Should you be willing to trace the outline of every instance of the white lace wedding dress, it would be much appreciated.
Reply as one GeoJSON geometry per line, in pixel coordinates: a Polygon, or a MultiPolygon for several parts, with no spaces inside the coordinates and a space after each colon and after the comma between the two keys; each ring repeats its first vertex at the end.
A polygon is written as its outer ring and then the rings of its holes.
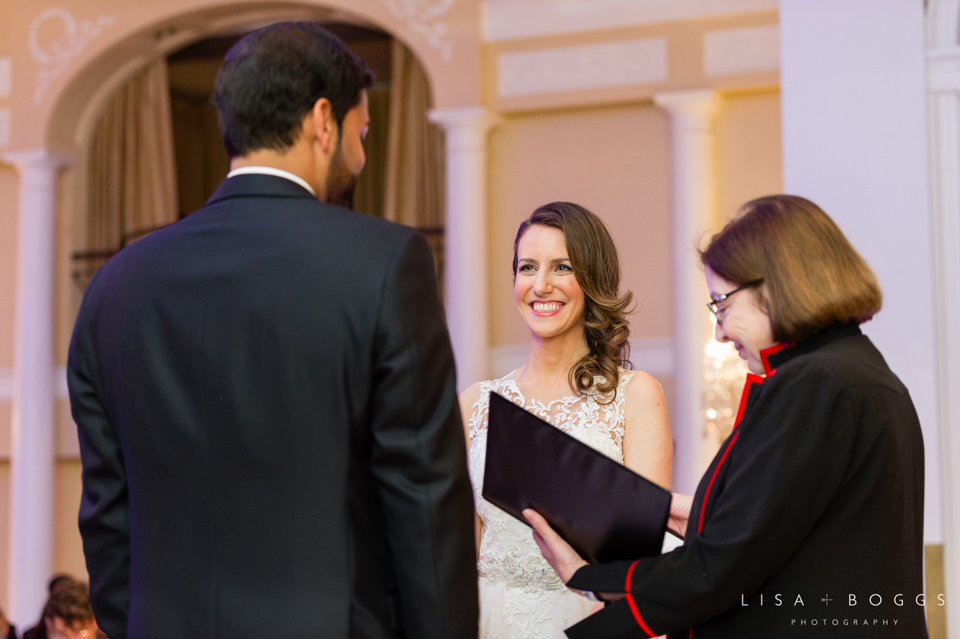
{"type": "Polygon", "coordinates": [[[623,460],[622,443],[624,432],[624,389],[635,373],[622,370],[614,402],[603,404],[610,397],[593,391],[582,397],[570,396],[545,404],[534,398],[525,398],[510,376],[480,383],[480,398],[473,407],[469,423],[470,438],[469,465],[476,507],[483,524],[479,559],[480,639],[522,639],[535,638],[566,639],[563,630],[587,616],[595,603],[569,590],[543,558],[533,538],[531,529],[481,497],[487,439],[489,392],[496,392],[622,464],[623,460]]]}

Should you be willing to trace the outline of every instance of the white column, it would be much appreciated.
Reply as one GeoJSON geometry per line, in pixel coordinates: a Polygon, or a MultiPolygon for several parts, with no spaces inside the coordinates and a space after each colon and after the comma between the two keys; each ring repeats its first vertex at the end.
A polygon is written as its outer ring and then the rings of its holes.
{"type": "Polygon", "coordinates": [[[498,118],[482,107],[471,106],[431,110],[428,119],[444,128],[446,149],[446,200],[444,249],[445,310],[456,359],[458,391],[488,377],[488,355],[487,232],[486,196],[487,184],[487,134],[498,118]]]}
{"type": "Polygon", "coordinates": [[[780,0],[781,90],[784,186],[787,192],[807,197],[822,207],[835,221],[875,272],[883,293],[883,310],[862,328],[909,391],[922,426],[926,455],[924,540],[928,544],[943,544],[938,384],[933,262],[923,3],[894,0],[780,0]]]}
{"type": "MultiPolygon", "coordinates": [[[[928,52],[929,128],[931,170],[934,272],[935,278],[939,391],[941,481],[943,496],[944,569],[948,635],[960,638],[960,512],[960,395],[956,392],[960,385],[960,337],[957,333],[957,323],[960,316],[960,47],[948,40],[945,46],[928,52]]],[[[955,39],[957,27],[955,23],[950,25],[955,39]]],[[[953,12],[951,23],[957,18],[953,12]]]]}
{"type": "Polygon", "coordinates": [[[10,530],[9,537],[9,617],[21,627],[38,619],[46,597],[46,584],[52,569],[53,539],[54,406],[55,396],[54,367],[54,278],[57,175],[68,159],[42,149],[4,154],[4,160],[16,166],[19,172],[19,197],[17,277],[12,413],[10,530]]]}
{"type": "Polygon", "coordinates": [[[709,89],[656,94],[653,101],[669,113],[671,120],[674,296],[673,309],[675,369],[674,373],[675,399],[671,420],[675,443],[674,490],[687,494],[693,493],[714,452],[707,447],[701,413],[704,349],[713,332],[706,306],[709,296],[696,250],[698,241],[709,228],[715,210],[714,122],[719,103],[717,95],[709,89]]]}

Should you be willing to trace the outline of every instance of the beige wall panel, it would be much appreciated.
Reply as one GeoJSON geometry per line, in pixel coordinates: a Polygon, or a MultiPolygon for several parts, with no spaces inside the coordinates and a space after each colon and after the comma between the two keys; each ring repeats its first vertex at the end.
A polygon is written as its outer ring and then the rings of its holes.
{"type": "MultiPolygon", "coordinates": [[[[0,55],[7,55],[12,51],[13,47],[11,26],[9,20],[4,19],[0,19],[0,55]]],[[[9,16],[12,10],[12,0],[0,0],[0,16],[9,16]]]]}
{"type": "Polygon", "coordinates": [[[0,368],[9,368],[13,365],[14,306],[16,291],[16,270],[18,221],[18,175],[13,167],[0,164],[0,368]]]}
{"type": "Polygon", "coordinates": [[[5,400],[0,400],[0,461],[6,462],[10,459],[11,445],[12,407],[10,402],[5,400]]]}
{"type": "Polygon", "coordinates": [[[740,205],[753,198],[782,192],[780,105],[779,91],[764,92],[728,95],[724,97],[716,122],[718,178],[717,182],[718,212],[721,222],[733,216],[740,205]]]}
{"type": "Polygon", "coordinates": [[[55,470],[54,503],[54,546],[53,567],[54,573],[67,573],[84,581],[88,580],[77,521],[81,495],[81,464],[79,460],[64,461],[57,461],[55,470]]]}
{"type": "Polygon", "coordinates": [[[641,309],[632,319],[633,337],[662,337],[671,335],[669,134],[667,117],[657,108],[647,104],[533,114],[506,119],[492,134],[490,146],[489,261],[491,345],[523,343],[530,338],[514,304],[511,271],[513,241],[519,223],[538,206],[556,200],[569,200],[583,205],[603,217],[619,246],[623,263],[624,286],[633,290],[641,309]]]}
{"type": "Polygon", "coordinates": [[[9,526],[10,496],[10,466],[8,460],[0,461],[0,604],[6,611],[9,605],[8,578],[9,526]]]}
{"type": "Polygon", "coordinates": [[[776,70],[715,76],[705,76],[703,37],[708,32],[772,25],[777,25],[778,12],[760,12],[700,20],[665,23],[508,41],[487,43],[483,47],[483,93],[485,102],[500,111],[508,112],[592,105],[615,102],[648,100],[654,93],[690,89],[713,88],[720,90],[738,90],[746,87],[777,86],[780,74],[776,70]],[[653,83],[512,97],[500,96],[498,90],[498,59],[501,54],[623,41],[647,38],[666,38],[668,45],[668,77],[663,81],[653,83]]]}

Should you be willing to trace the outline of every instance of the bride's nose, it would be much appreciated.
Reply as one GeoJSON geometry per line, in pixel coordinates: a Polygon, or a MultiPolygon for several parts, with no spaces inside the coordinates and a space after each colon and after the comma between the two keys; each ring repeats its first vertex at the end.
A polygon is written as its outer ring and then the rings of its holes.
{"type": "Polygon", "coordinates": [[[534,284],[534,293],[540,296],[548,294],[552,291],[553,288],[550,273],[546,270],[541,270],[537,275],[534,284]]]}

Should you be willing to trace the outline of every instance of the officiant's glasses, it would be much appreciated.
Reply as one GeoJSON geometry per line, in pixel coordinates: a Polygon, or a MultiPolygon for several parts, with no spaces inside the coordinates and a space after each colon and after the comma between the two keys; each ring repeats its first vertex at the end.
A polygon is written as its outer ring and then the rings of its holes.
{"type": "Polygon", "coordinates": [[[716,298],[707,303],[707,306],[716,319],[718,325],[722,325],[723,317],[727,307],[720,307],[721,304],[736,293],[740,291],[760,284],[763,280],[757,280],[746,283],[725,294],[720,295],[716,298]]]}

